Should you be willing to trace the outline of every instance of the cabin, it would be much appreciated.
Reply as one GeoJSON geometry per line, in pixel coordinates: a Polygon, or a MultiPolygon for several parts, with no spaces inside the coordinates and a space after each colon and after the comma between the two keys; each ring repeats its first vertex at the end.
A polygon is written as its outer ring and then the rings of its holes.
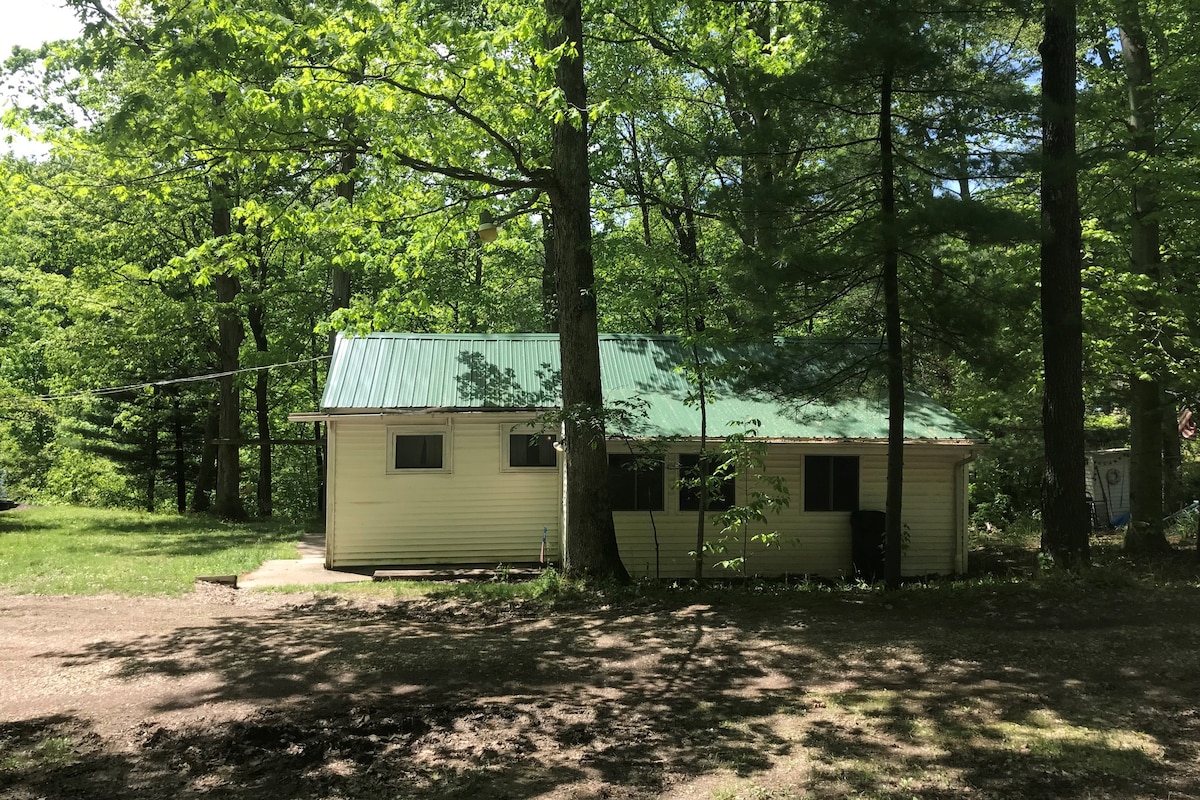
{"type": "MultiPolygon", "coordinates": [[[[708,497],[706,575],[721,575],[733,561],[738,575],[839,577],[851,575],[853,512],[885,509],[888,408],[872,366],[879,364],[879,343],[808,339],[699,348],[669,336],[603,335],[599,339],[610,469],[609,488],[621,557],[631,574],[663,578],[692,576],[700,498],[696,480],[702,432],[709,452],[737,443],[740,451],[708,497]],[[725,511],[766,497],[787,500],[759,520],[729,531],[725,511]],[[698,401],[699,385],[705,386],[704,415],[698,401]]],[[[556,334],[378,334],[337,339],[319,412],[292,414],[294,422],[324,422],[327,427],[327,567],[498,566],[558,561],[565,527],[563,447],[559,422],[559,348],[556,334]]],[[[905,575],[952,574],[966,571],[968,466],[982,445],[979,434],[928,397],[912,390],[907,397],[903,518],[905,575]]]]}

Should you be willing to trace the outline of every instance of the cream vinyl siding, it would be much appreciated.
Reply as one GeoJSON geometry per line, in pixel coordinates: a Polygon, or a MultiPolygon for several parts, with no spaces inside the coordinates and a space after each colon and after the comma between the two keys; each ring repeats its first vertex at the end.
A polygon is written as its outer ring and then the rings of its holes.
{"type": "MultiPolygon", "coordinates": [[[[332,567],[434,564],[492,564],[538,561],[544,526],[547,530],[547,559],[560,559],[562,458],[557,469],[505,469],[505,442],[512,429],[529,419],[518,415],[477,413],[469,414],[340,419],[330,422],[330,490],[327,563],[332,567]],[[425,423],[431,432],[444,428],[449,472],[389,472],[389,428],[409,432],[425,423]]],[[[804,455],[857,455],[860,459],[860,508],[883,510],[886,492],[886,448],[882,444],[773,444],[769,448],[764,472],[783,478],[789,490],[789,505],[745,533],[778,530],[778,544],[769,548],[750,542],[745,569],[747,574],[843,576],[851,574],[850,512],[804,512],[802,471],[804,455]]],[[[904,520],[909,538],[902,561],[904,575],[947,574],[961,568],[960,530],[965,510],[965,480],[954,471],[970,448],[917,444],[905,448],[904,520]]],[[[678,444],[666,455],[664,509],[653,513],[658,539],[658,565],[650,513],[643,511],[614,512],[620,552],[626,566],[633,575],[688,578],[694,573],[690,553],[696,542],[696,512],[679,512],[677,454],[696,450],[678,444]]],[[[726,553],[706,555],[706,575],[735,574],[715,567],[717,561],[742,554],[740,541],[729,540],[726,553]]],[[[746,476],[737,477],[737,502],[746,503],[750,489],[746,476]]],[[[722,537],[711,514],[705,537],[710,543],[722,537]]],[[[625,443],[611,442],[611,453],[629,452],[625,443]]]]}
{"type": "MultiPolygon", "coordinates": [[[[783,477],[789,491],[789,505],[776,514],[768,512],[768,522],[751,525],[745,535],[774,530],[779,532],[778,543],[768,548],[751,541],[746,550],[746,574],[843,576],[851,573],[850,512],[803,512],[803,456],[808,455],[856,455],[860,457],[860,508],[883,510],[886,496],[886,447],[864,445],[772,444],[766,459],[764,474],[783,477]]],[[[963,458],[962,448],[931,445],[910,445],[905,450],[904,520],[909,532],[909,542],[903,554],[903,574],[955,573],[957,566],[958,516],[961,506],[956,500],[955,464],[963,458]]],[[[678,490],[671,487],[678,479],[676,455],[667,454],[665,510],[654,513],[654,527],[647,512],[614,512],[620,550],[625,566],[634,574],[668,578],[692,576],[694,568],[691,555],[696,543],[696,513],[678,511],[678,490]],[[653,529],[657,528],[657,572],[653,529]]],[[[742,554],[741,536],[727,541],[725,554],[706,556],[705,575],[738,574],[714,566],[716,562],[742,554]]],[[[723,538],[711,514],[704,538],[711,543],[723,538]]],[[[747,502],[750,489],[745,478],[739,477],[736,489],[739,504],[747,502]]]]}
{"type": "Polygon", "coordinates": [[[561,469],[501,471],[502,443],[512,425],[527,422],[529,417],[495,414],[408,416],[397,418],[333,420],[331,424],[329,531],[327,561],[331,566],[346,566],[473,563],[486,564],[536,562],[540,556],[543,527],[547,529],[547,559],[559,559],[561,469]],[[389,471],[390,430],[417,433],[424,422],[431,433],[445,432],[444,454],[451,471],[389,471]]]}

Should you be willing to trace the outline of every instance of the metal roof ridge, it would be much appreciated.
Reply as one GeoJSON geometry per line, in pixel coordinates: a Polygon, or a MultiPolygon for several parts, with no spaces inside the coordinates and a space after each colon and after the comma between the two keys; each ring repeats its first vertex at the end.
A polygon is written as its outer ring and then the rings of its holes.
{"type": "MultiPolygon", "coordinates": [[[[365,334],[338,332],[337,337],[341,340],[381,339],[419,339],[476,341],[499,340],[557,340],[560,334],[539,332],[467,333],[460,332],[444,333],[390,331],[376,331],[365,334]]],[[[727,342],[715,342],[713,344],[786,343],[880,344],[881,339],[869,337],[805,336],[773,336],[767,337],[738,338],[727,342]]],[[[685,337],[677,334],[600,332],[597,337],[602,340],[652,340],[676,342],[685,337]]]]}
{"type": "Polygon", "coordinates": [[[558,334],[548,333],[427,333],[384,331],[377,331],[362,335],[339,332],[337,337],[344,341],[374,339],[417,339],[448,340],[467,340],[478,341],[508,339],[550,340],[558,338],[558,334]]]}

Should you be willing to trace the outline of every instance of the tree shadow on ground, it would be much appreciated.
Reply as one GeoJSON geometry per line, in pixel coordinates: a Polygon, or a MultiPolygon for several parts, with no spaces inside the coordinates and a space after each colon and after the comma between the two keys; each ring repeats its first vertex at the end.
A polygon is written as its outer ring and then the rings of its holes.
{"type": "MultiPolygon", "coordinates": [[[[1188,588],[1165,598],[1076,598],[1075,605],[1031,592],[975,592],[953,604],[917,595],[784,596],[740,605],[699,597],[597,609],[544,609],[515,602],[482,604],[426,600],[367,610],[332,598],[281,611],[233,616],[154,637],[113,638],[46,655],[68,667],[108,666],[120,682],[160,681],[206,673],[217,678],[190,694],[166,693],[148,704],[149,715],[236,701],[262,709],[242,721],[217,726],[147,727],[129,754],[99,748],[87,757],[134,787],[126,797],[192,796],[211,791],[230,798],[407,797],[652,797],[683,783],[716,779],[768,789],[778,782],[813,797],[939,798],[955,796],[1068,798],[1158,796],[1198,785],[1200,634],[1191,623],[1200,609],[1198,592],[1188,588]]],[[[50,777],[30,770],[16,774],[15,795],[58,797],[50,777]]]]}
{"type": "Polygon", "coordinates": [[[106,533],[103,540],[89,539],[76,546],[69,546],[65,548],[84,554],[102,554],[108,556],[199,557],[207,556],[222,552],[232,552],[284,543],[297,543],[302,536],[295,530],[243,530],[214,532],[193,530],[180,532],[151,531],[144,533],[136,531],[124,532],[115,529],[106,533]]]}

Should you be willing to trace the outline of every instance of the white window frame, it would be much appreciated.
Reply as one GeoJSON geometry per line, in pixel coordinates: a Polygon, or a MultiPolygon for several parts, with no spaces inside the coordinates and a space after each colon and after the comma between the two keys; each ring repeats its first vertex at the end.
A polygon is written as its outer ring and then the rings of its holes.
{"type": "Polygon", "coordinates": [[[437,425],[415,425],[387,426],[385,457],[385,470],[388,475],[448,474],[453,472],[452,465],[453,441],[451,424],[439,424],[437,425]],[[395,441],[398,436],[429,436],[438,435],[442,436],[442,467],[431,469],[404,469],[395,467],[395,441]]]}
{"type": "Polygon", "coordinates": [[[563,463],[562,452],[555,446],[556,462],[555,467],[535,466],[510,466],[511,443],[510,436],[517,435],[540,435],[555,436],[557,445],[561,440],[562,432],[551,426],[519,423],[502,425],[499,430],[500,442],[500,471],[507,473],[546,474],[556,474],[562,467],[563,463]]]}

